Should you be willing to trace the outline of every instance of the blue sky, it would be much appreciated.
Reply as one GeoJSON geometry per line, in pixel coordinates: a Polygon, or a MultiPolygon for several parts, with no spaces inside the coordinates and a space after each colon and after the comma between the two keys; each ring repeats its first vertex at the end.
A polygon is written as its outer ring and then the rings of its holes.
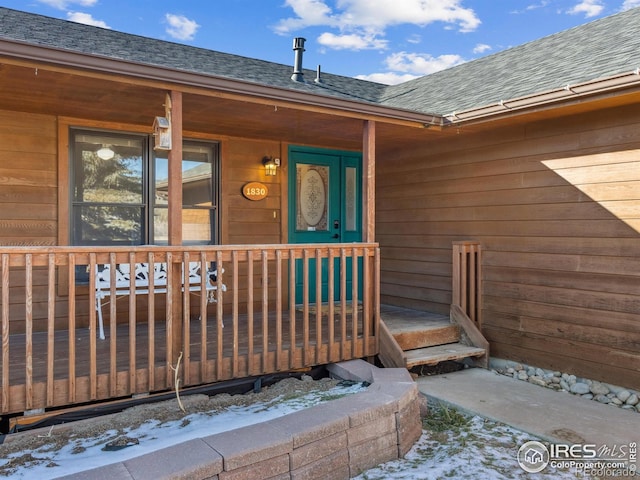
{"type": "Polygon", "coordinates": [[[640,5],[640,0],[183,0],[179,2],[174,0],[0,0],[2,6],[164,40],[286,64],[293,63],[292,39],[299,36],[307,39],[303,67],[313,69],[320,64],[323,71],[391,84],[431,73],[640,5]]]}

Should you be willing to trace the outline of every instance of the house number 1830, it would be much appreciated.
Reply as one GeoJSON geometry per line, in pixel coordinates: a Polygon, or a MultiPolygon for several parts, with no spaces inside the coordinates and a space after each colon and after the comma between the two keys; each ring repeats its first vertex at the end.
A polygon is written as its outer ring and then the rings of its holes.
{"type": "Polygon", "coordinates": [[[264,184],[257,182],[251,182],[244,185],[242,191],[244,197],[250,200],[255,201],[261,200],[267,197],[268,193],[268,188],[264,184]]]}

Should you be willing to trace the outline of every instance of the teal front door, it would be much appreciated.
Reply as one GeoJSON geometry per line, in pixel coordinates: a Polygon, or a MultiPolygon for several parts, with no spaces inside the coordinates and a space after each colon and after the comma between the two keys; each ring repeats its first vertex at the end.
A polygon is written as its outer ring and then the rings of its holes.
{"type": "MultiPolygon", "coordinates": [[[[361,161],[362,157],[360,153],[291,146],[289,150],[289,243],[337,243],[360,242],[362,234],[362,194],[361,161]]],[[[321,261],[322,275],[322,301],[327,301],[329,288],[333,288],[335,300],[340,300],[338,280],[333,286],[328,285],[328,260],[321,261]]],[[[316,261],[309,260],[309,301],[316,304],[316,261]]],[[[298,259],[296,267],[296,303],[302,303],[303,296],[302,287],[302,261],[298,259]]],[[[345,273],[347,277],[347,296],[351,295],[351,265],[350,258],[345,273]]],[[[337,259],[335,265],[336,278],[340,278],[337,259]]]]}

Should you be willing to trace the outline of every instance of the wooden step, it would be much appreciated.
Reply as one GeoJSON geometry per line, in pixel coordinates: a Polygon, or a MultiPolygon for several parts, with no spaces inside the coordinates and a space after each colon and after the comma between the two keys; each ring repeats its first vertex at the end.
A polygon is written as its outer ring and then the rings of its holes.
{"type": "Polygon", "coordinates": [[[434,313],[424,312],[420,312],[402,309],[397,309],[391,312],[383,312],[382,318],[396,341],[403,351],[438,345],[458,342],[460,339],[460,329],[458,325],[451,323],[448,316],[434,313]]]}
{"type": "Polygon", "coordinates": [[[406,329],[400,332],[392,332],[392,334],[400,346],[404,351],[417,349],[439,345],[454,343],[460,341],[460,328],[456,325],[448,323],[443,325],[433,325],[423,326],[417,325],[409,329],[406,329]]]}
{"type": "Polygon", "coordinates": [[[485,355],[485,349],[473,347],[457,343],[440,345],[405,351],[406,365],[407,369],[420,365],[434,365],[445,361],[460,360],[471,357],[479,357],[485,355]]]}

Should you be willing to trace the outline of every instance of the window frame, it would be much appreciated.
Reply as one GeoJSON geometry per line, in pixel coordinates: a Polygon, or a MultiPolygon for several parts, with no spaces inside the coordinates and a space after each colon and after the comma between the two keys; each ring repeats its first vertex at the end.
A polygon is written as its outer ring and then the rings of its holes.
{"type": "MultiPolygon", "coordinates": [[[[126,130],[67,124],[65,129],[61,124],[59,132],[62,138],[67,138],[64,144],[68,145],[66,156],[66,162],[60,161],[60,174],[64,171],[66,180],[64,189],[60,181],[60,196],[67,199],[67,208],[59,207],[59,218],[64,219],[67,224],[64,228],[61,221],[59,232],[67,232],[65,238],[59,233],[60,240],[60,244],[89,246],[98,244],[86,244],[80,245],[75,242],[74,229],[76,225],[73,216],[79,207],[92,204],[89,202],[76,202],[74,188],[76,161],[76,144],[75,139],[80,134],[97,135],[103,134],[121,138],[134,137],[143,141],[142,156],[142,202],[138,206],[143,210],[141,226],[141,242],[134,245],[166,245],[166,243],[157,243],[154,237],[154,226],[153,217],[155,208],[169,208],[162,206],[158,207],[155,201],[155,195],[156,154],[153,148],[153,135],[133,129],[126,130]]],[[[210,240],[206,245],[218,245],[221,239],[221,192],[222,188],[220,175],[221,171],[220,165],[221,148],[220,141],[206,138],[191,138],[185,137],[182,144],[187,146],[203,147],[211,150],[211,206],[185,205],[183,200],[182,209],[201,209],[210,211],[210,240]]],[[[98,245],[116,245],[106,242],[98,245]]],[[[188,244],[202,244],[196,242],[188,244]]],[[[134,204],[125,204],[129,206],[134,204]]]]}

